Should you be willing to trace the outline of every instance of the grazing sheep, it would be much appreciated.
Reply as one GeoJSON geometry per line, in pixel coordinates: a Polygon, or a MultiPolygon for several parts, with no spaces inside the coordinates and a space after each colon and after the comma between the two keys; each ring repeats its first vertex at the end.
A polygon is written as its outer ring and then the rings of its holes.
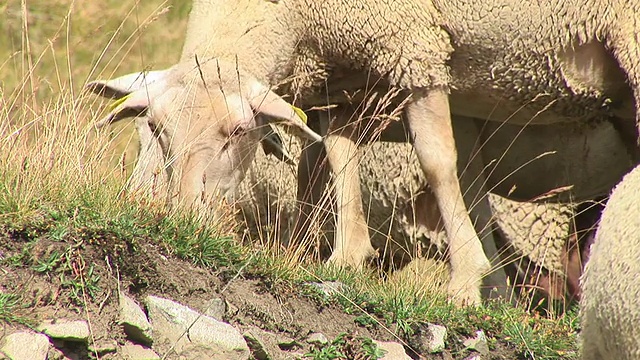
{"type": "MultiPolygon", "coordinates": [[[[278,85],[291,76],[295,88],[279,90],[301,95],[303,107],[326,105],[328,99],[339,107],[320,115],[328,161],[335,174],[337,206],[337,235],[330,261],[340,265],[360,266],[373,252],[364,215],[356,172],[359,160],[353,127],[344,128],[358,108],[350,96],[359,90],[400,88],[409,99],[404,108],[404,119],[422,169],[435,196],[448,239],[451,269],[450,293],[460,302],[479,303],[481,279],[490,266],[465,206],[457,176],[456,149],[473,144],[477,137],[466,135],[464,143],[454,141],[450,114],[520,125],[566,123],[565,128],[588,132],[589,125],[610,121],[622,132],[607,143],[618,150],[623,142],[635,153],[637,106],[640,100],[640,48],[637,42],[640,6],[637,2],[608,2],[592,0],[575,0],[558,3],[501,1],[493,2],[391,0],[386,1],[302,0],[261,1],[251,0],[195,0],[180,63],[170,69],[146,75],[152,80],[127,90],[138,74],[110,81],[88,84],[93,91],[123,100],[102,123],[145,113],[169,165],[169,190],[191,203],[232,192],[243,178],[255,152],[263,120],[254,120],[256,114],[286,119],[288,125],[315,141],[320,139],[282,99],[269,90],[269,85],[278,85]]],[[[599,175],[594,188],[610,187],[629,166],[626,155],[620,160],[610,157],[613,170],[599,175]]],[[[473,172],[482,174],[482,161],[473,172]]]]}
{"type": "Polygon", "coordinates": [[[603,213],[594,244],[581,281],[583,292],[580,309],[582,325],[582,360],[603,360],[607,359],[634,360],[640,358],[640,302],[640,283],[637,279],[640,275],[640,224],[638,191],[640,187],[640,165],[622,179],[613,191],[603,213]]]}

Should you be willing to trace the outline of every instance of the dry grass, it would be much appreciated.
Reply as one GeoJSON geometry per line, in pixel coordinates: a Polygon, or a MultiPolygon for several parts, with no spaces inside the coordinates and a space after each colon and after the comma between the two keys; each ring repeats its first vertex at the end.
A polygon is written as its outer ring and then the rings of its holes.
{"type": "MultiPolygon", "coordinates": [[[[178,58],[190,3],[181,1],[118,1],[110,0],[97,2],[87,0],[27,1],[10,0],[0,5],[3,15],[0,31],[10,36],[0,38],[0,108],[4,132],[20,129],[22,134],[31,133],[37,128],[45,129],[44,118],[51,119],[47,126],[55,123],[60,132],[72,124],[78,129],[86,127],[100,107],[88,104],[98,99],[86,99],[81,89],[88,79],[111,78],[115,73],[122,74],[149,68],[160,68],[168,66],[178,58]]],[[[112,167],[119,166],[124,161],[129,171],[137,151],[131,126],[122,125],[111,129],[113,139],[104,151],[109,161],[105,165],[112,167]]],[[[34,144],[42,141],[39,134],[33,133],[32,138],[34,144]]]]}
{"type": "MultiPolygon", "coordinates": [[[[10,1],[2,6],[8,20],[0,25],[0,31],[8,31],[12,36],[7,44],[0,42],[0,55],[5,59],[0,68],[0,78],[4,79],[0,93],[0,164],[2,196],[9,207],[3,210],[5,214],[26,214],[49,204],[70,204],[88,202],[88,193],[93,198],[91,206],[101,206],[104,214],[117,212],[125,206],[124,198],[139,203],[163,205],[163,199],[143,199],[123,191],[137,156],[137,135],[130,123],[99,130],[94,125],[105,107],[101,99],[83,90],[84,84],[91,79],[112,77],[117,74],[170,66],[179,56],[190,3],[179,1],[109,1],[101,2],[81,1],[58,1],[46,2],[10,1]]],[[[226,224],[217,229],[226,236],[236,230],[235,214],[227,207],[214,218],[206,217],[208,223],[226,224]]],[[[173,212],[166,215],[180,218],[181,214],[173,212]]]]}

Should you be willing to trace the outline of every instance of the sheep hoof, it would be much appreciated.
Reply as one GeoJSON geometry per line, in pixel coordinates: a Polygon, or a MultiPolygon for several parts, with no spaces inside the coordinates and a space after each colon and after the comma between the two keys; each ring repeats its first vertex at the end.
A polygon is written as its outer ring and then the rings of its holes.
{"type": "Polygon", "coordinates": [[[356,249],[334,250],[327,263],[336,266],[344,268],[352,268],[358,270],[362,269],[364,264],[370,259],[378,255],[372,246],[368,245],[356,249]]]}
{"type": "Polygon", "coordinates": [[[473,281],[468,277],[453,276],[448,286],[449,299],[459,306],[474,306],[481,305],[481,299],[480,288],[481,280],[473,281]]]}

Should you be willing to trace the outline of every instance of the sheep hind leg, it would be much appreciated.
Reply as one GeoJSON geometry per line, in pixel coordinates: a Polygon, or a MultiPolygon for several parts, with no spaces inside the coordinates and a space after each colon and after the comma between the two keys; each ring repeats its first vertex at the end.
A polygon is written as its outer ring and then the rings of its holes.
{"type": "Polygon", "coordinates": [[[424,93],[414,92],[414,99],[407,107],[406,112],[412,141],[419,161],[427,180],[435,194],[449,242],[451,278],[448,288],[449,294],[458,304],[480,304],[480,290],[483,275],[490,269],[490,263],[485,254],[481,243],[471,221],[465,206],[457,176],[457,159],[450,114],[448,96],[444,89],[435,89],[424,93]]]}
{"type": "Polygon", "coordinates": [[[354,126],[345,126],[348,122],[349,112],[343,112],[339,110],[335,112],[339,114],[332,122],[322,121],[323,126],[329,126],[325,140],[325,146],[327,157],[333,173],[336,199],[336,233],[334,243],[334,248],[328,262],[340,266],[349,266],[355,268],[361,268],[367,259],[375,255],[375,251],[372,246],[368,232],[368,226],[364,215],[359,177],[359,169],[360,157],[356,142],[358,134],[354,126]]]}
{"type": "Polygon", "coordinates": [[[477,123],[472,119],[459,117],[453,120],[456,147],[458,154],[457,167],[460,174],[460,182],[464,200],[476,230],[481,239],[485,253],[492,262],[492,269],[485,277],[482,295],[487,298],[501,297],[509,300],[512,289],[508,288],[506,274],[494,232],[493,223],[495,222],[489,201],[486,187],[485,162],[482,155],[482,148],[485,144],[479,143],[480,135],[477,123]]]}

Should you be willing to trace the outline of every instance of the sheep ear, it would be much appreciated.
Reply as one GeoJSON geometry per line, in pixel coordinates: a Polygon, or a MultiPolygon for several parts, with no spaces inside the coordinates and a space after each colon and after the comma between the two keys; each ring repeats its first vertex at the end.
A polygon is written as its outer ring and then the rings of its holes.
{"type": "Polygon", "coordinates": [[[150,104],[150,100],[164,85],[164,78],[167,74],[167,70],[161,71],[141,72],[130,74],[110,80],[100,80],[91,82],[86,85],[86,89],[98,95],[105,97],[117,99],[110,106],[110,111],[105,117],[96,123],[96,127],[101,127],[128,117],[136,117],[144,114],[150,104]]]}
{"type": "Polygon", "coordinates": [[[323,138],[306,125],[306,116],[302,110],[293,106],[284,100],[279,96],[267,88],[256,81],[251,88],[249,95],[249,102],[254,111],[273,118],[279,119],[280,122],[289,127],[300,131],[302,136],[314,141],[321,142],[323,138]]]}
{"type": "Polygon", "coordinates": [[[126,118],[144,115],[150,104],[150,96],[145,90],[141,90],[126,95],[120,98],[111,104],[109,113],[95,124],[98,129],[112,123],[126,118]]]}
{"type": "Polygon", "coordinates": [[[109,98],[119,99],[131,93],[142,89],[149,85],[165,78],[169,70],[162,70],[160,71],[138,72],[129,74],[110,80],[99,80],[90,82],[84,87],[88,90],[98,95],[109,98]]]}

